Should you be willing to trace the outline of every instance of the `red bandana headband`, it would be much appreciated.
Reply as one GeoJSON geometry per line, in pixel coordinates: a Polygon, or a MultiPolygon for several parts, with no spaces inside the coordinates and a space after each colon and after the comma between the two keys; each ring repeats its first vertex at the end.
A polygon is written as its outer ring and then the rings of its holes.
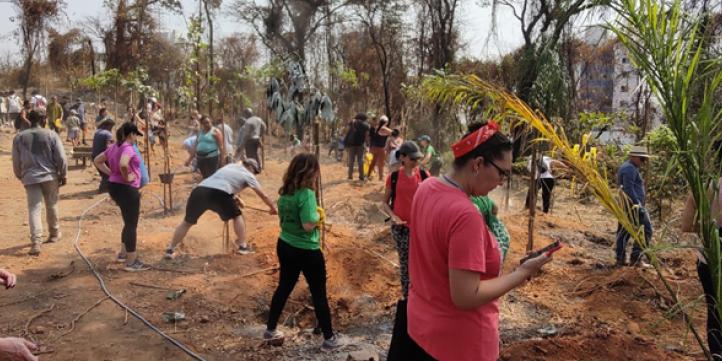
{"type": "Polygon", "coordinates": [[[458,142],[451,146],[454,156],[457,159],[467,154],[485,142],[499,131],[499,125],[493,121],[489,121],[488,123],[473,133],[468,135],[458,142]]]}

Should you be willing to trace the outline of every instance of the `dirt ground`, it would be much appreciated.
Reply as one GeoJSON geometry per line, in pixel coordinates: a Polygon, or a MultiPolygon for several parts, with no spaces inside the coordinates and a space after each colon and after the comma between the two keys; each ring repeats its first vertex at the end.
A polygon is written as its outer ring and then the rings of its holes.
{"type": "MultiPolygon", "coordinates": [[[[158,269],[136,274],[124,273],[114,259],[119,247],[121,223],[118,208],[104,195],[96,195],[98,176],[92,167],[71,167],[60,201],[62,242],[44,246],[39,257],[30,257],[25,192],[11,171],[11,132],[0,132],[0,181],[7,186],[0,196],[0,266],[18,274],[18,288],[0,292],[0,335],[23,336],[39,342],[43,360],[180,360],[189,358],[106,298],[91,272],[72,247],[81,213],[95,202],[102,202],[84,217],[79,235],[79,246],[101,272],[110,291],[157,326],[209,360],[345,360],[353,351],[364,351],[384,358],[391,336],[395,302],[400,293],[396,252],[379,208],[384,184],[377,181],[364,184],[346,181],[345,167],[323,155],[324,199],[330,225],[326,237],[329,297],[335,326],[351,343],[336,353],[326,354],[319,352],[321,337],[312,333],[315,321],[305,281],[300,281],[281,318],[288,339],[282,347],[263,346],[260,338],[277,278],[275,248],[279,231],[277,217],[249,209],[245,213],[249,238],[259,252],[245,256],[224,254],[222,236],[223,224],[215,214],[206,213],[188,235],[177,259],[166,262],[160,259],[175,226],[181,221],[187,197],[196,180],[182,166],[181,136],[173,137],[174,200],[175,212],[165,216],[162,206],[162,187],[157,181],[162,162],[160,151],[153,158],[151,172],[155,182],[142,189],[142,211],[139,229],[139,255],[158,269]],[[187,319],[170,324],[163,319],[163,312],[183,312],[187,319]],[[187,289],[178,300],[167,300],[167,289],[187,289]]],[[[563,184],[557,188],[553,214],[538,216],[536,232],[537,247],[559,238],[567,244],[541,276],[503,298],[501,305],[502,360],[697,360],[703,357],[653,271],[632,268],[612,269],[615,222],[596,204],[579,202],[563,184]]],[[[702,333],[704,318],[692,251],[676,251],[664,255],[665,273],[686,302],[685,307],[702,333]]],[[[501,214],[512,235],[512,247],[504,269],[511,271],[525,252],[528,227],[520,191],[512,191],[510,207],[501,214]]],[[[289,158],[279,144],[269,151],[266,168],[259,180],[274,199],[289,158]]],[[[242,195],[247,205],[265,209],[265,205],[249,190],[242,195]]],[[[657,221],[657,236],[676,239],[674,232],[664,232],[657,221]]],[[[501,202],[502,190],[492,195],[501,202]]]]}

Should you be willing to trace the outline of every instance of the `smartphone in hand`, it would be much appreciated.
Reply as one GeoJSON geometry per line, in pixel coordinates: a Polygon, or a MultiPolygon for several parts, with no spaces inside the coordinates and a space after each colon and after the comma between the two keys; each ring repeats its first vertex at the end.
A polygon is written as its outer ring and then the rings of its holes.
{"type": "Polygon", "coordinates": [[[520,260],[520,264],[522,264],[528,260],[536,257],[540,256],[545,253],[550,256],[554,253],[562,248],[563,244],[559,241],[556,241],[543,248],[530,253],[525,257],[520,260]]]}

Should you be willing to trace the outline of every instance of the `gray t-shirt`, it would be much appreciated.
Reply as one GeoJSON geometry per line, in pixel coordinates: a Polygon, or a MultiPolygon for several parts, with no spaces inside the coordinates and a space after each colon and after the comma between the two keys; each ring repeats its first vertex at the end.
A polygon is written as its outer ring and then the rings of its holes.
{"type": "Polygon", "coordinates": [[[67,162],[64,148],[61,140],[57,133],[45,128],[34,127],[20,132],[15,136],[13,143],[12,150],[13,171],[16,177],[21,180],[24,185],[30,185],[55,180],[59,178],[65,178],[67,173],[67,162]]]}
{"type": "Polygon", "coordinates": [[[247,119],[244,128],[244,132],[246,139],[260,139],[263,132],[265,133],[266,125],[262,119],[256,116],[254,116],[247,119]]]}
{"type": "Polygon", "coordinates": [[[260,184],[252,173],[247,170],[243,165],[236,163],[232,163],[221,168],[208,178],[202,181],[199,186],[210,188],[217,189],[232,195],[240,192],[247,187],[250,187],[254,189],[260,189],[260,184]]]}

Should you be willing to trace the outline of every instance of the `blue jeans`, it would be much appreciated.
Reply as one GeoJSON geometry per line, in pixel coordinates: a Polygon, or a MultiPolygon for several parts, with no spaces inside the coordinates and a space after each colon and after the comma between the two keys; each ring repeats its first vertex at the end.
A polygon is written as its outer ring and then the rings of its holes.
{"type": "MultiPolygon", "coordinates": [[[[626,250],[627,244],[631,236],[622,226],[621,224],[618,224],[616,243],[616,258],[618,262],[625,261],[626,257],[626,250]]],[[[645,239],[648,245],[651,240],[653,231],[649,217],[647,213],[643,208],[638,208],[638,220],[644,228],[645,239]]],[[[642,248],[637,243],[633,241],[630,263],[636,263],[640,261],[642,256],[642,248]]],[[[634,226],[639,228],[639,223],[634,226]]]]}

